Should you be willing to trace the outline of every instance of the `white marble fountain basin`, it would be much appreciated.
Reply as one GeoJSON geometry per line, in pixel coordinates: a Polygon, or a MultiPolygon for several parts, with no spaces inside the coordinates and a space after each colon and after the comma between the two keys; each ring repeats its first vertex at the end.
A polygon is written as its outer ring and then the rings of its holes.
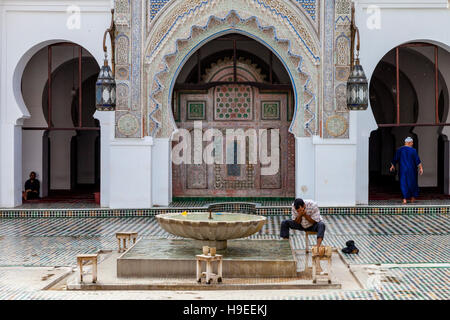
{"type": "Polygon", "coordinates": [[[226,240],[241,238],[247,237],[261,230],[267,219],[266,217],[256,215],[237,213],[212,213],[212,219],[209,219],[209,212],[191,212],[186,215],[179,213],[158,214],[156,218],[160,225],[165,231],[178,236],[202,241],[202,245],[215,246],[218,250],[226,248],[226,240]]]}

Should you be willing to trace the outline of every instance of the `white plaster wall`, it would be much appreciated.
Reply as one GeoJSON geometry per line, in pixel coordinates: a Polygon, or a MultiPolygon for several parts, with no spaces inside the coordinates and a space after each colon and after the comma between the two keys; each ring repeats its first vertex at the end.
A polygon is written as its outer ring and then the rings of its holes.
{"type": "Polygon", "coordinates": [[[327,145],[326,144],[316,146],[316,169],[315,173],[316,191],[316,199],[320,206],[330,206],[355,205],[356,201],[355,193],[356,191],[356,154],[354,145],[327,145]],[[339,155],[339,157],[334,157],[329,155],[339,155]]]}
{"type": "MultiPolygon", "coordinates": [[[[101,164],[100,202],[102,207],[117,208],[148,208],[152,206],[152,188],[160,184],[164,185],[165,181],[154,181],[152,168],[158,168],[152,164],[152,160],[154,141],[152,137],[146,137],[142,139],[116,138],[114,136],[115,127],[114,116],[114,112],[106,111],[96,111],[94,117],[100,121],[101,133],[101,154],[100,158],[101,164]]],[[[164,141],[159,141],[163,148],[156,148],[157,153],[168,145],[164,141]]],[[[167,189],[161,189],[162,194],[158,198],[167,197],[167,189]]],[[[163,159],[162,167],[168,164],[167,159],[163,159]]]]}
{"type": "MultiPolygon", "coordinates": [[[[314,147],[314,198],[320,206],[344,206],[348,205],[352,206],[358,203],[357,198],[357,190],[361,183],[357,174],[357,150],[356,146],[357,138],[357,127],[358,111],[351,111],[349,117],[350,126],[349,127],[349,139],[323,139],[318,136],[312,137],[312,143],[314,147]]],[[[361,184],[365,185],[364,178],[361,184]]]]}
{"type": "Polygon", "coordinates": [[[153,139],[154,143],[152,149],[152,198],[152,204],[158,206],[168,206],[172,200],[172,172],[171,149],[171,140],[163,138],[153,139]]]}
{"type": "Polygon", "coordinates": [[[43,188],[44,173],[43,152],[43,138],[44,130],[24,130],[22,133],[22,137],[23,141],[22,146],[22,185],[24,190],[25,181],[29,179],[29,174],[32,170],[36,172],[36,178],[41,182],[40,189],[40,196],[42,197],[46,195],[46,189],[43,188]]]}
{"type": "Polygon", "coordinates": [[[62,41],[69,41],[77,43],[84,47],[96,58],[97,62],[101,65],[103,58],[102,44],[103,34],[110,24],[110,16],[111,2],[107,0],[80,0],[76,1],[54,0],[41,1],[35,0],[22,0],[18,1],[4,0],[0,6],[1,26],[1,40],[0,51],[1,61],[0,88],[1,92],[0,101],[0,124],[1,128],[0,149],[0,174],[1,178],[0,197],[0,206],[7,207],[13,207],[21,203],[22,176],[22,133],[21,129],[22,119],[30,116],[21,95],[21,80],[24,69],[30,58],[42,48],[51,43],[62,41]],[[70,15],[66,10],[74,4],[81,8],[80,29],[69,29],[66,24],[70,15]]]}
{"type": "MultiPolygon", "coordinates": [[[[355,2],[356,23],[359,29],[361,41],[360,60],[368,79],[370,79],[377,64],[387,52],[401,44],[414,41],[427,41],[441,45],[448,50],[450,42],[450,10],[448,10],[448,1],[438,0],[429,1],[395,0],[386,1],[376,0],[360,0],[355,2]],[[380,8],[380,29],[373,28],[374,11],[366,11],[372,4],[380,8]]],[[[368,203],[368,147],[370,132],[378,128],[369,105],[368,110],[358,113],[356,158],[357,168],[357,182],[356,197],[357,203],[368,203]]]]}
{"type": "Polygon", "coordinates": [[[313,138],[297,137],[295,139],[296,143],[295,148],[295,170],[296,180],[295,193],[297,198],[308,199],[316,199],[315,186],[315,151],[313,142],[313,138]]]}
{"type": "Polygon", "coordinates": [[[109,208],[148,208],[152,206],[152,181],[151,177],[152,167],[152,162],[151,160],[153,139],[149,136],[142,139],[114,139],[110,144],[110,191],[109,208]]]}

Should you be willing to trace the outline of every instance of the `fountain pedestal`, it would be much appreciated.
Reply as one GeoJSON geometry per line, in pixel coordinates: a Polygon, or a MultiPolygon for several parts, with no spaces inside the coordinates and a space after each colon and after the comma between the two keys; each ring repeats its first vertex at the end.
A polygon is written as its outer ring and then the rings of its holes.
{"type": "MultiPolygon", "coordinates": [[[[203,253],[194,241],[187,239],[148,239],[142,238],[134,246],[117,259],[117,277],[124,277],[138,278],[155,277],[196,277],[196,255],[203,253]]],[[[297,277],[297,264],[288,240],[271,240],[239,239],[228,241],[227,249],[217,250],[217,254],[223,255],[223,276],[227,278],[290,277],[297,277]]]]}

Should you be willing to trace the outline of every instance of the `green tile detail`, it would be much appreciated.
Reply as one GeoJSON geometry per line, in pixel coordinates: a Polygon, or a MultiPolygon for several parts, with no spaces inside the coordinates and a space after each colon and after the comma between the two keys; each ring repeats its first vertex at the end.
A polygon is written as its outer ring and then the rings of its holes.
{"type": "Polygon", "coordinates": [[[280,101],[261,101],[261,114],[262,120],[280,120],[280,101]]]}
{"type": "Polygon", "coordinates": [[[186,109],[187,120],[205,120],[206,118],[206,102],[204,101],[187,101],[187,111],[186,109]]]}

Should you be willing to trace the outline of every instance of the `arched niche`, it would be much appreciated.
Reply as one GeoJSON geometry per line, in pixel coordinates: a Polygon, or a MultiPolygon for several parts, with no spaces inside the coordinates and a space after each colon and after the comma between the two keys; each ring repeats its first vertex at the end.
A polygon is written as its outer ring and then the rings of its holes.
{"type": "Polygon", "coordinates": [[[183,66],[192,54],[200,47],[211,40],[229,33],[241,33],[261,43],[271,50],[283,64],[289,75],[293,85],[295,101],[294,115],[289,131],[299,137],[315,135],[318,129],[317,116],[319,101],[320,45],[317,37],[308,21],[297,7],[285,1],[271,1],[264,4],[254,0],[227,1],[219,0],[210,2],[194,1],[186,2],[176,1],[157,16],[158,21],[152,21],[153,28],[144,43],[144,102],[146,107],[144,120],[146,125],[145,134],[156,137],[166,138],[171,136],[176,127],[170,107],[174,82],[183,66]]]}

